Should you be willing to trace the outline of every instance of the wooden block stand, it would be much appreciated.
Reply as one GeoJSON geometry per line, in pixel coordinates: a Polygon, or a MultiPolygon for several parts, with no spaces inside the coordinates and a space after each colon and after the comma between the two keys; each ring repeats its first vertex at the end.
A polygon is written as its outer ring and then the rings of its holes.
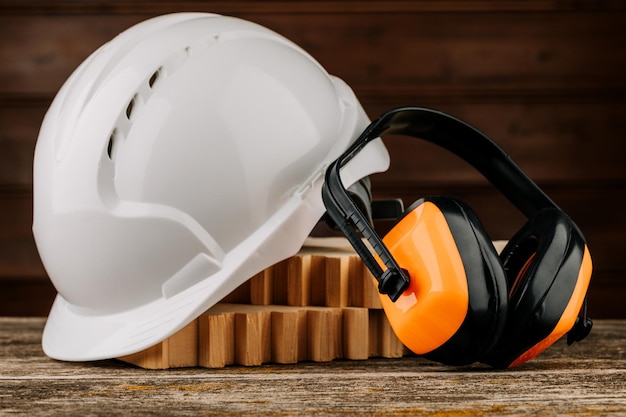
{"type": "Polygon", "coordinates": [[[322,362],[337,359],[365,360],[371,357],[395,358],[409,353],[393,332],[382,309],[374,279],[344,238],[309,238],[299,253],[259,273],[183,329],[159,344],[141,352],[119,358],[124,361],[148,369],[162,369],[184,367],[220,368],[229,365],[257,366],[264,363],[296,363],[300,361],[322,362]]]}

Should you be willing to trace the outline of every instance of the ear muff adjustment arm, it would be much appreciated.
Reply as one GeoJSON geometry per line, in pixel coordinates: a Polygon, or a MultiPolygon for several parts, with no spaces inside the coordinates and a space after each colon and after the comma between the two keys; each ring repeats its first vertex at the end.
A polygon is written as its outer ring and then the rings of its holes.
{"type": "Polygon", "coordinates": [[[322,191],[322,197],[329,216],[345,236],[378,282],[378,292],[388,295],[394,303],[409,286],[409,277],[408,272],[400,267],[359,209],[346,192],[341,182],[339,171],[341,163],[338,159],[330,165],[326,172],[325,182],[322,191]],[[356,231],[356,227],[368,241],[385,266],[386,270],[382,268],[356,231]],[[345,192],[335,192],[341,189],[345,192]]]}

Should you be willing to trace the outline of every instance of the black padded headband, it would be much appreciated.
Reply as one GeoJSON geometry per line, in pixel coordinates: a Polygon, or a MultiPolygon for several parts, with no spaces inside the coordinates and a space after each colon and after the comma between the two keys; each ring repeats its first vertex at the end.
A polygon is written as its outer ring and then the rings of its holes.
{"type": "Polygon", "coordinates": [[[347,150],[327,168],[322,193],[322,197],[328,213],[356,250],[379,283],[379,291],[395,301],[407,287],[409,282],[407,273],[401,269],[371,225],[365,218],[348,195],[340,177],[340,169],[346,164],[368,143],[384,134],[406,135],[432,142],[450,151],[463,159],[479,171],[511,201],[521,212],[530,217],[540,210],[549,207],[558,208],[556,204],[514,163],[508,155],[489,138],[471,126],[447,114],[434,110],[417,107],[404,107],[389,111],[371,123],[347,150]],[[387,269],[383,270],[356,231],[355,227],[361,232],[384,263],[387,269]]]}

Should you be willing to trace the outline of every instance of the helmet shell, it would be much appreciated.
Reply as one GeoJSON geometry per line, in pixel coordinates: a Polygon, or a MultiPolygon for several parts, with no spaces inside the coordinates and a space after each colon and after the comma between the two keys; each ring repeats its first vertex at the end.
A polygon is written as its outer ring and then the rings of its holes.
{"type": "MultiPolygon", "coordinates": [[[[264,27],[240,19],[201,13],[182,13],[157,17],[132,27],[92,54],[70,77],[58,93],[44,119],[36,146],[34,166],[34,236],[42,261],[58,293],[44,331],[43,348],[50,357],[67,360],[91,360],[115,357],[143,350],[173,334],[257,272],[297,252],[324,211],[320,191],[324,170],[354,139],[369,121],[350,88],[337,77],[330,76],[312,57],[290,41],[264,27]]],[[[389,166],[388,154],[380,141],[375,141],[348,166],[342,174],[346,185],[389,166]]]]}

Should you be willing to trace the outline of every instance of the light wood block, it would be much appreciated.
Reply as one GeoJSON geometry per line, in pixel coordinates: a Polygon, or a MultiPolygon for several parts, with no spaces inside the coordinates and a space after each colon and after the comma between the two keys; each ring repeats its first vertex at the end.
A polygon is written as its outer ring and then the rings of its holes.
{"type": "Polygon", "coordinates": [[[308,319],[308,359],[313,361],[320,362],[330,361],[342,357],[343,353],[342,340],[342,309],[338,308],[322,307],[310,307],[307,309],[308,319]]]}
{"type": "Polygon", "coordinates": [[[298,346],[298,361],[304,361],[308,360],[309,356],[308,338],[309,336],[308,321],[308,309],[305,308],[297,309],[298,313],[298,338],[297,342],[298,346]]]}
{"type": "Polygon", "coordinates": [[[305,306],[310,305],[310,289],[311,259],[311,255],[305,254],[300,255],[289,258],[287,264],[287,289],[287,305],[292,306],[305,306]]]}
{"type": "Polygon", "coordinates": [[[164,342],[161,342],[147,349],[130,355],[122,356],[118,358],[123,361],[140,367],[146,369],[166,369],[170,368],[169,361],[165,358],[166,354],[164,352],[167,348],[164,349],[164,342]]]}
{"type": "Polygon", "coordinates": [[[342,307],[349,305],[349,288],[350,258],[359,258],[345,238],[308,238],[297,256],[310,255],[311,259],[310,274],[311,296],[309,305],[318,306],[342,307]]]}
{"type": "Polygon", "coordinates": [[[284,306],[267,306],[271,312],[272,328],[271,326],[272,354],[272,361],[278,363],[294,363],[300,361],[308,360],[308,307],[284,306]]]}
{"type": "Polygon", "coordinates": [[[369,309],[369,357],[397,358],[402,357],[404,352],[404,346],[396,336],[383,310],[369,309]]]}
{"type": "Polygon", "coordinates": [[[299,306],[305,306],[311,303],[310,287],[311,265],[311,255],[301,253],[276,264],[272,269],[273,277],[273,302],[278,305],[299,306]]]}
{"type": "Polygon", "coordinates": [[[269,305],[273,303],[273,267],[269,267],[259,273],[250,279],[250,296],[251,304],[260,305],[269,305]]]}
{"type": "Polygon", "coordinates": [[[299,359],[299,328],[300,312],[296,310],[290,311],[275,311],[271,312],[271,358],[272,362],[285,364],[292,363],[297,363],[299,359]]]}
{"type": "Polygon", "coordinates": [[[168,339],[167,349],[168,351],[169,367],[186,367],[197,366],[198,348],[197,350],[198,331],[197,320],[194,320],[178,332],[168,339]]]}
{"type": "Polygon", "coordinates": [[[382,309],[382,306],[375,279],[360,258],[356,255],[349,258],[349,306],[362,307],[373,309],[382,309]]]}
{"type": "Polygon", "coordinates": [[[343,358],[354,360],[363,360],[368,358],[369,354],[369,313],[367,308],[361,308],[350,307],[342,309],[343,329],[343,358]]]}
{"type": "Polygon", "coordinates": [[[198,321],[194,320],[178,332],[161,342],[147,349],[137,353],[121,357],[118,359],[146,369],[162,369],[188,367],[198,366],[198,321]]]}
{"type": "Polygon", "coordinates": [[[251,284],[250,280],[247,280],[238,287],[232,292],[225,297],[221,302],[226,303],[249,304],[251,303],[250,296],[250,288],[251,284]]]}
{"type": "Polygon", "coordinates": [[[330,307],[344,307],[348,305],[348,290],[350,258],[353,255],[347,255],[343,256],[329,256],[326,258],[325,269],[325,301],[324,305],[330,307]]]}
{"type": "Polygon", "coordinates": [[[227,313],[231,313],[235,314],[234,323],[235,358],[234,363],[244,365],[248,365],[258,361],[260,356],[261,363],[269,361],[271,357],[270,345],[271,347],[270,334],[271,325],[270,316],[271,306],[261,306],[246,304],[218,303],[209,309],[205,314],[216,315],[227,313]],[[246,356],[251,357],[249,361],[246,356]]]}
{"type": "Polygon", "coordinates": [[[395,334],[386,316],[382,315],[381,318],[381,326],[379,330],[380,356],[387,358],[400,358],[404,355],[405,347],[395,334]]]}
{"type": "Polygon", "coordinates": [[[251,366],[260,360],[263,362],[294,363],[293,357],[294,353],[297,361],[307,360],[307,311],[305,307],[268,305],[268,306],[219,303],[210,309],[206,314],[222,314],[229,312],[249,316],[245,319],[241,316],[235,339],[236,344],[247,343],[248,354],[241,347],[235,363],[251,366]],[[260,316],[260,322],[256,321],[255,315],[260,316]],[[261,360],[257,357],[261,351],[261,360]],[[246,360],[246,353],[251,358],[246,360]]]}
{"type": "Polygon", "coordinates": [[[310,275],[310,305],[315,306],[326,306],[326,281],[325,277],[326,271],[326,256],[321,254],[311,254],[310,275]]]}
{"type": "Polygon", "coordinates": [[[272,296],[273,304],[280,305],[287,305],[288,301],[288,294],[289,290],[288,285],[289,282],[288,277],[289,265],[288,267],[289,259],[284,260],[279,262],[271,267],[272,279],[272,296]]]}
{"type": "Polygon", "coordinates": [[[380,357],[379,341],[378,339],[379,335],[379,326],[380,328],[379,320],[379,316],[376,310],[368,310],[368,334],[369,348],[368,357],[380,357]]]}
{"type": "Polygon", "coordinates": [[[220,368],[235,363],[235,312],[224,312],[213,314],[204,314],[198,318],[198,365],[202,367],[213,368],[220,368]]]}
{"type": "Polygon", "coordinates": [[[270,312],[258,310],[257,311],[235,312],[235,363],[246,366],[256,366],[271,360],[270,321],[270,312]]]}

